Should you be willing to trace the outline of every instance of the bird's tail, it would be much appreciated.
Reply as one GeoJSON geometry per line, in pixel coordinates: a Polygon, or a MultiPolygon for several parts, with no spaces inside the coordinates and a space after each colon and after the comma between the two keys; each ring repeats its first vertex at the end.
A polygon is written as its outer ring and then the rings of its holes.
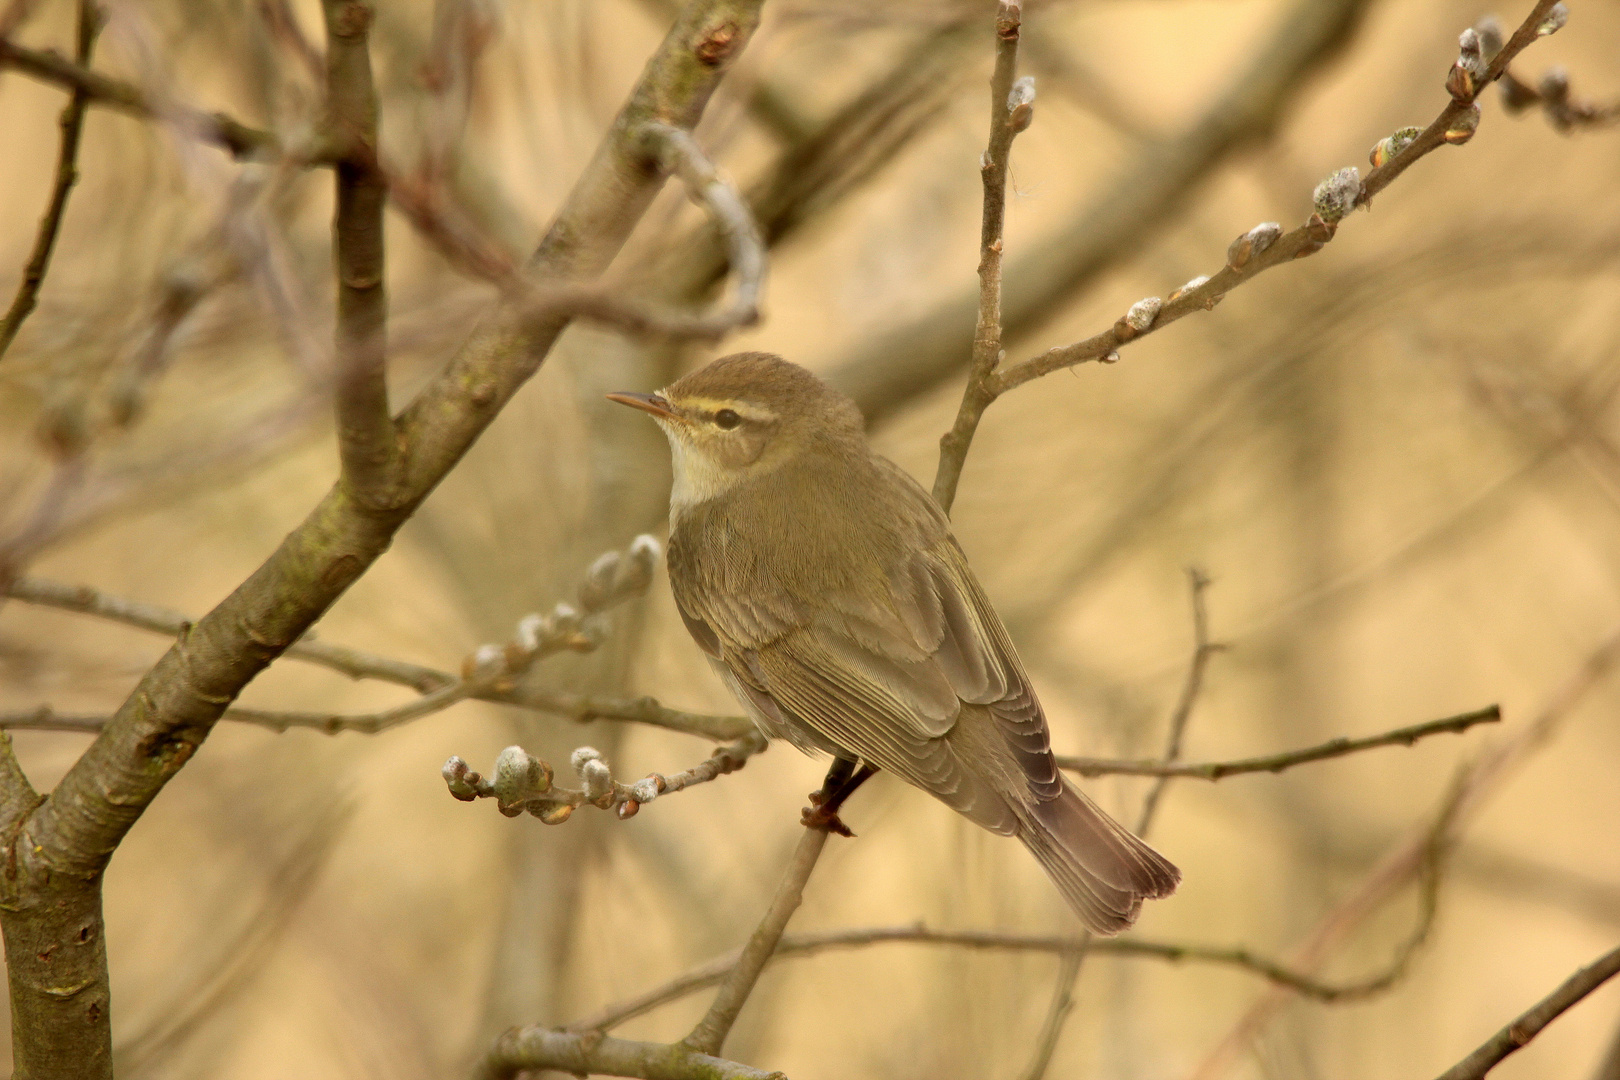
{"type": "Polygon", "coordinates": [[[1068,781],[1058,799],[1020,807],[1020,836],[1091,932],[1107,936],[1128,928],[1136,919],[1143,900],[1164,897],[1175,891],[1181,874],[1174,865],[1111,818],[1068,781]]]}

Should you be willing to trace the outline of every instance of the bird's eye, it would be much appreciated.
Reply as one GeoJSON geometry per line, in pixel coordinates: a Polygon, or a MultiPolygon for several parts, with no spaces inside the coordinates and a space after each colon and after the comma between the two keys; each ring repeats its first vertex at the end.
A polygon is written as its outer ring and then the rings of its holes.
{"type": "Polygon", "coordinates": [[[714,415],[714,421],[719,428],[726,430],[733,429],[739,425],[741,418],[738,413],[730,409],[721,409],[714,415]]]}

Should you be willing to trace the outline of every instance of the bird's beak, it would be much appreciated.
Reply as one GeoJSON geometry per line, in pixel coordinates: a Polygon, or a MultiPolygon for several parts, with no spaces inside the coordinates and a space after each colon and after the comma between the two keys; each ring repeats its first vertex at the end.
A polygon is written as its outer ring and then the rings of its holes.
{"type": "Polygon", "coordinates": [[[609,400],[642,410],[661,420],[678,420],[679,416],[672,410],[668,401],[659,395],[630,392],[616,392],[605,395],[609,400]]]}

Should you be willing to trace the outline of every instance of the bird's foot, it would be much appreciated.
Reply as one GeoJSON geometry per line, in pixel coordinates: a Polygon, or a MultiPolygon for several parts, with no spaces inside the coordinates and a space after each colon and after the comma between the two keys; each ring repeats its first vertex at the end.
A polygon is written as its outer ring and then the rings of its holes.
{"type": "Polygon", "coordinates": [[[825,797],[822,792],[818,791],[810,795],[811,806],[802,809],[801,822],[807,828],[820,829],[846,838],[856,836],[841,820],[836,807],[827,805],[825,797]]]}

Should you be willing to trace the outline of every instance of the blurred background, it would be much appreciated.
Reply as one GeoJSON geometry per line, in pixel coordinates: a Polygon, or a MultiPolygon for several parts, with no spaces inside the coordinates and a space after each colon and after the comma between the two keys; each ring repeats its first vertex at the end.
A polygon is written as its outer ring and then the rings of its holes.
{"type": "MultiPolygon", "coordinates": [[[[1292,999],[1224,1050],[1267,985],[1237,970],[1099,954],[1087,960],[1048,1075],[1106,1080],[1423,1077],[1439,1072],[1620,937],[1620,685],[1577,675],[1620,624],[1620,135],[1556,132],[1536,113],[1509,118],[1491,93],[1475,140],[1422,160],[1313,259],[1276,270],[1104,365],[1030,383],[989,410],[953,511],[959,536],[1034,675],[1061,753],[1157,756],[1194,647],[1187,568],[1205,571],[1214,655],[1187,730],[1185,757],[1209,761],[1367,734],[1500,702],[1503,724],[1287,771],[1170,786],[1150,837],[1186,874],[1177,896],[1148,906],[1134,935],[1289,956],[1338,917],[1320,976],[1348,982],[1385,971],[1421,916],[1411,883],[1345,914],[1383,858],[1428,826],[1461,766],[1511,742],[1552,702],[1559,723],[1481,790],[1444,870],[1436,924],[1402,980],[1366,1001],[1330,1005],[1292,999]]],[[[471,701],[379,736],[221,726],[131,833],[107,875],[115,1040],[123,1077],[438,1077],[457,1074],[507,1025],[568,1022],[736,946],[765,907],[824,766],[784,746],[624,822],[587,808],[557,828],[449,798],[438,768],[453,753],[482,770],[510,742],[558,764],[588,742],[630,777],[689,768],[709,744],[652,727],[569,721],[471,701]]],[[[881,450],[928,483],[968,354],[993,6],[984,0],[770,0],[761,29],[707,112],[699,138],[751,198],[774,246],[765,320],[716,348],[659,346],[577,326],[383,558],[319,626],[321,638],[444,669],[575,591],[591,559],[665,523],[668,453],[656,427],[601,394],[655,388],[723,351],[765,348],[812,367],[859,397],[881,450]]],[[[86,122],[81,172],[39,308],[0,365],[0,554],[16,570],[201,615],[257,566],[337,476],[327,396],[332,295],[328,175],[240,163],[161,126],[94,109],[86,122]]],[[[1009,360],[1103,330],[1133,301],[1218,269],[1230,239],[1263,220],[1303,221],[1314,183],[1396,128],[1435,117],[1459,31],[1487,12],[1473,0],[1045,0],[1027,7],[1022,64],[1038,83],[1035,125],[1016,142],[1007,229],[1009,360]]],[[[665,0],[419,0],[379,6],[375,43],[387,160],[485,252],[515,258],[531,249],[673,17],[665,0]]],[[[1022,1077],[1054,992],[1055,957],[894,944],[780,962],[765,975],[726,1052],[799,1079],[1022,1077]]],[[[859,839],[831,843],[793,929],[908,924],[1066,934],[1079,927],[1021,846],[985,834],[904,784],[879,776],[845,810],[859,839]]],[[[322,41],[316,3],[110,0],[95,65],[164,95],[296,137],[319,105],[303,40],[322,41]]],[[[144,631],[10,601],[0,612],[0,708],[110,712],[167,644],[144,631]]],[[[736,711],[678,623],[661,572],[644,604],[618,609],[607,646],[543,663],[533,677],[557,689],[648,695],[692,711],[736,711]]],[[[388,221],[392,392],[400,403],[448,359],[495,291],[397,212],[388,221]]],[[[10,296],[51,188],[62,92],[0,73],[0,287],[10,296]]],[[[724,269],[700,213],[670,188],[613,271],[628,290],[674,303],[701,302],[724,269]]],[[[1516,64],[1526,80],[1564,64],[1577,96],[1620,95],[1620,6],[1590,3],[1516,64]]],[[[1572,1010],[1496,1076],[1594,1078],[1620,1023],[1620,986],[1572,1010]]],[[[408,700],[408,691],[282,661],[247,690],[248,706],[359,713],[408,700]]],[[[36,786],[49,787],[88,743],[85,735],[20,731],[17,749],[36,786]]],[[[16,40],[70,50],[72,5],[44,0],[16,40]]],[[[630,1023],[624,1035],[678,1039],[705,1006],[699,995],[630,1023]]],[[[1108,809],[1134,822],[1150,781],[1110,777],[1085,784],[1108,809]]]]}

